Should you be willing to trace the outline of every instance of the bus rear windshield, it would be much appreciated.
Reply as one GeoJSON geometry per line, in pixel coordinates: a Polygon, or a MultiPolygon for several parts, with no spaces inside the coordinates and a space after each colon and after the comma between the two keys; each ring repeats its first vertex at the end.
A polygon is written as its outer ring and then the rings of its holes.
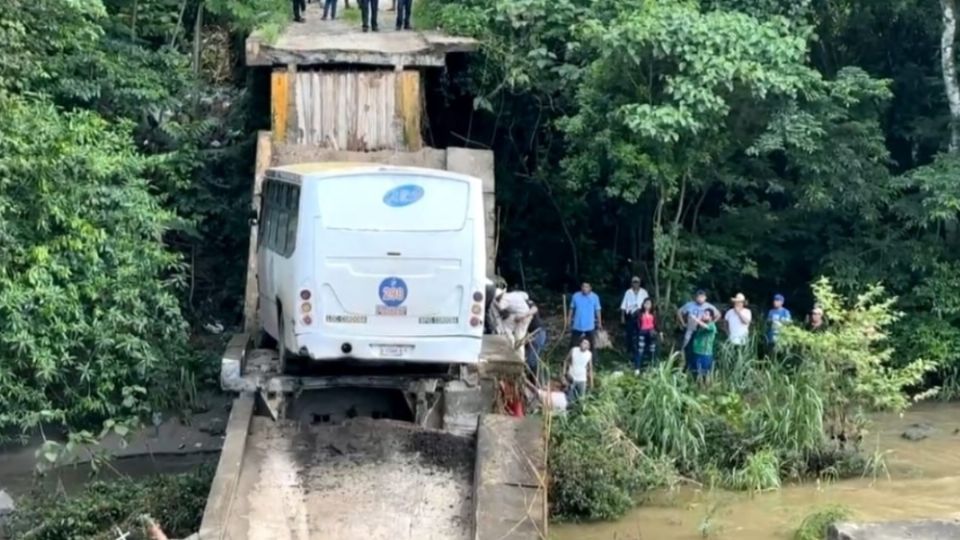
{"type": "Polygon", "coordinates": [[[318,182],[319,204],[323,226],[329,229],[387,231],[454,231],[463,229],[468,214],[470,186],[466,181],[455,179],[404,174],[377,174],[373,175],[356,175],[327,179],[318,182]]]}

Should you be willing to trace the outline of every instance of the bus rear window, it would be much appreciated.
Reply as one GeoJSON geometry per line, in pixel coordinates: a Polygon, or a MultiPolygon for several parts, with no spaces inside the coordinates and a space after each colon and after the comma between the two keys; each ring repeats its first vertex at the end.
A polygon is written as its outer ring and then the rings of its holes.
{"type": "Polygon", "coordinates": [[[324,227],[330,229],[400,231],[448,231],[461,230],[464,226],[469,206],[469,184],[463,180],[402,174],[379,174],[350,176],[320,180],[317,184],[320,210],[324,227]]]}

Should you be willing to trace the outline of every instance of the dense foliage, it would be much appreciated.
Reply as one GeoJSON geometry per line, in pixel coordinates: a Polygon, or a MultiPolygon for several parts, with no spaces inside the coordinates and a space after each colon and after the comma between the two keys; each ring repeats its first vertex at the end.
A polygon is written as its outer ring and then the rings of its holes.
{"type": "Polygon", "coordinates": [[[231,268],[243,268],[253,140],[248,122],[245,92],[234,83],[235,61],[229,33],[286,19],[290,4],[281,0],[112,0],[39,2],[12,0],[0,12],[0,187],[0,389],[0,439],[45,422],[83,428],[104,419],[127,417],[170,402],[184,380],[202,380],[201,358],[188,348],[189,322],[206,322],[212,317],[235,321],[243,276],[231,268]]]}
{"type": "Polygon", "coordinates": [[[919,357],[940,361],[942,371],[929,382],[944,385],[944,396],[955,395],[960,354],[960,298],[955,276],[959,268],[957,157],[949,146],[951,124],[941,67],[942,4],[923,0],[619,0],[425,0],[419,11],[430,24],[481,38],[483,52],[450,75],[447,102],[468,109],[469,122],[450,127],[455,141],[494,148],[498,162],[498,200],[501,223],[500,272],[511,280],[567,291],[584,278],[601,290],[620,290],[630,274],[641,274],[663,306],[681,303],[695,284],[725,296],[741,290],[755,300],[767,299],[775,291],[786,293],[795,313],[809,309],[812,299],[805,286],[816,276],[828,275],[843,296],[854,293],[862,284],[881,282],[899,298],[895,308],[907,313],[892,330],[898,337],[893,364],[919,357]]]}
{"type": "Polygon", "coordinates": [[[31,497],[23,498],[21,507],[3,523],[0,532],[5,532],[9,538],[32,538],[38,540],[113,540],[125,533],[130,533],[129,539],[147,539],[141,517],[149,516],[162,525],[165,533],[171,538],[185,537],[198,529],[214,472],[213,467],[203,467],[195,473],[155,477],[144,481],[125,479],[109,482],[95,482],[85,486],[77,493],[68,498],[57,492],[37,492],[31,497]]]}
{"type": "Polygon", "coordinates": [[[866,459],[858,451],[866,412],[880,409],[901,410],[907,406],[906,389],[919,383],[930,364],[917,360],[900,369],[886,365],[890,351],[886,331],[897,320],[881,290],[874,287],[849,306],[839,301],[828,282],[820,281],[814,287],[814,294],[832,320],[828,330],[814,333],[795,326],[784,329],[782,353],[761,359],[750,348],[745,355],[722,347],[714,381],[703,387],[671,362],[664,362],[638,376],[612,374],[602,378],[600,387],[566,415],[553,418],[550,452],[552,510],[557,516],[574,519],[600,519],[616,517],[628,510],[645,489],[672,484],[683,478],[706,486],[755,491],[778,488],[786,480],[871,475],[883,469],[884,464],[866,459]]]}

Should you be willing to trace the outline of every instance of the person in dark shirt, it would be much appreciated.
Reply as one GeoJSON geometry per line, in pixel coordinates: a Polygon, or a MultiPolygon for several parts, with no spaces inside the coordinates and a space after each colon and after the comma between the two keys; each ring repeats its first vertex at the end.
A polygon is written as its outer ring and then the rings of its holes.
{"type": "Polygon", "coordinates": [[[816,333],[823,332],[826,328],[826,324],[824,320],[824,314],[822,309],[818,306],[814,306],[807,320],[807,330],[816,333]]]}
{"type": "Polygon", "coordinates": [[[539,374],[539,370],[540,358],[547,341],[547,333],[542,321],[538,307],[532,300],[527,302],[531,309],[531,320],[527,330],[528,334],[528,341],[526,347],[526,359],[528,367],[534,376],[540,375],[545,377],[545,374],[539,374]]]}

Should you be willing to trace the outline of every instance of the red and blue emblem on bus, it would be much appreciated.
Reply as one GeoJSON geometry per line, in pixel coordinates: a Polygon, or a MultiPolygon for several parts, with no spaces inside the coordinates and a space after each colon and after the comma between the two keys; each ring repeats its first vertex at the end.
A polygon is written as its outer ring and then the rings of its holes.
{"type": "Polygon", "coordinates": [[[406,300],[408,293],[407,286],[403,279],[396,277],[389,277],[380,282],[378,294],[383,305],[377,306],[377,314],[382,315],[406,315],[406,308],[400,305],[406,300]]]}

